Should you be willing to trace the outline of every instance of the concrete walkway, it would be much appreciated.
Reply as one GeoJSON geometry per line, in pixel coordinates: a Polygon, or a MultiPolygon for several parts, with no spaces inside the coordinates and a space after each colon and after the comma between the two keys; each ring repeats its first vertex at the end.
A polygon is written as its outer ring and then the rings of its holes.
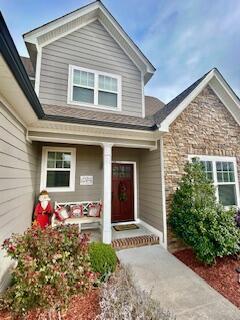
{"type": "Polygon", "coordinates": [[[201,278],[189,268],[159,245],[123,250],[116,253],[121,261],[125,265],[129,265],[132,270],[137,284],[144,290],[151,292],[153,298],[158,300],[163,308],[167,309],[176,315],[178,320],[240,320],[240,310],[212,288],[201,278]]]}

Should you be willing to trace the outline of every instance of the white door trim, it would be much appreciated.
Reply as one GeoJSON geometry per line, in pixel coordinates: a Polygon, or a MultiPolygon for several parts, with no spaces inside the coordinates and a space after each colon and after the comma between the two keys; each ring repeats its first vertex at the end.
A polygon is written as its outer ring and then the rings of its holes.
{"type": "MultiPolygon", "coordinates": [[[[139,223],[138,214],[138,189],[137,172],[137,165],[136,161],[112,161],[112,165],[113,163],[128,164],[133,164],[133,176],[134,182],[133,180],[134,188],[134,218],[133,222],[139,223]]],[[[112,223],[112,225],[121,224],[126,224],[132,221],[129,221],[127,222],[112,223]]]]}

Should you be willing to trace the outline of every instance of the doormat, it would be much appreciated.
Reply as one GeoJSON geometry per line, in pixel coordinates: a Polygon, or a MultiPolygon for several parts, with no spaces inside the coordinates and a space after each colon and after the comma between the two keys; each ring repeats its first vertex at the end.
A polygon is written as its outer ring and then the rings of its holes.
{"type": "Polygon", "coordinates": [[[135,224],[127,224],[123,225],[117,225],[112,227],[117,231],[123,231],[130,230],[139,229],[139,227],[135,224]]]}

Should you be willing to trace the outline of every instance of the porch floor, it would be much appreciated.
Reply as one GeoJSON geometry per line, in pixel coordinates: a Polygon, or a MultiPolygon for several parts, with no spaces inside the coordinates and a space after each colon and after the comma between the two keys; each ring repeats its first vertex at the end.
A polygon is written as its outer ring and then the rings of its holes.
{"type": "MultiPolygon", "coordinates": [[[[131,246],[129,242],[129,246],[128,245],[127,240],[124,244],[123,247],[132,247],[134,246],[134,238],[138,239],[137,244],[141,243],[143,245],[147,245],[156,244],[158,237],[155,235],[149,230],[142,225],[141,224],[137,224],[139,228],[139,229],[130,230],[118,231],[116,231],[112,226],[112,242],[116,244],[118,239],[129,239],[129,241],[131,237],[131,246]],[[152,239],[151,235],[155,237],[152,239]]],[[[101,230],[99,229],[82,229],[82,231],[87,233],[90,234],[90,241],[101,241],[101,230]]],[[[158,243],[159,245],[159,240],[158,243]]]]}

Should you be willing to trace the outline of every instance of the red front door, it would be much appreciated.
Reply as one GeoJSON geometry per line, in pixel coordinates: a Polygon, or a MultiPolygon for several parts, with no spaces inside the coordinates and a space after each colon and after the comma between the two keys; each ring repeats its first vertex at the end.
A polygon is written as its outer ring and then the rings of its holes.
{"type": "Polygon", "coordinates": [[[133,164],[129,164],[113,163],[112,166],[112,222],[119,222],[130,221],[134,220],[134,194],[133,171],[133,164]]]}

